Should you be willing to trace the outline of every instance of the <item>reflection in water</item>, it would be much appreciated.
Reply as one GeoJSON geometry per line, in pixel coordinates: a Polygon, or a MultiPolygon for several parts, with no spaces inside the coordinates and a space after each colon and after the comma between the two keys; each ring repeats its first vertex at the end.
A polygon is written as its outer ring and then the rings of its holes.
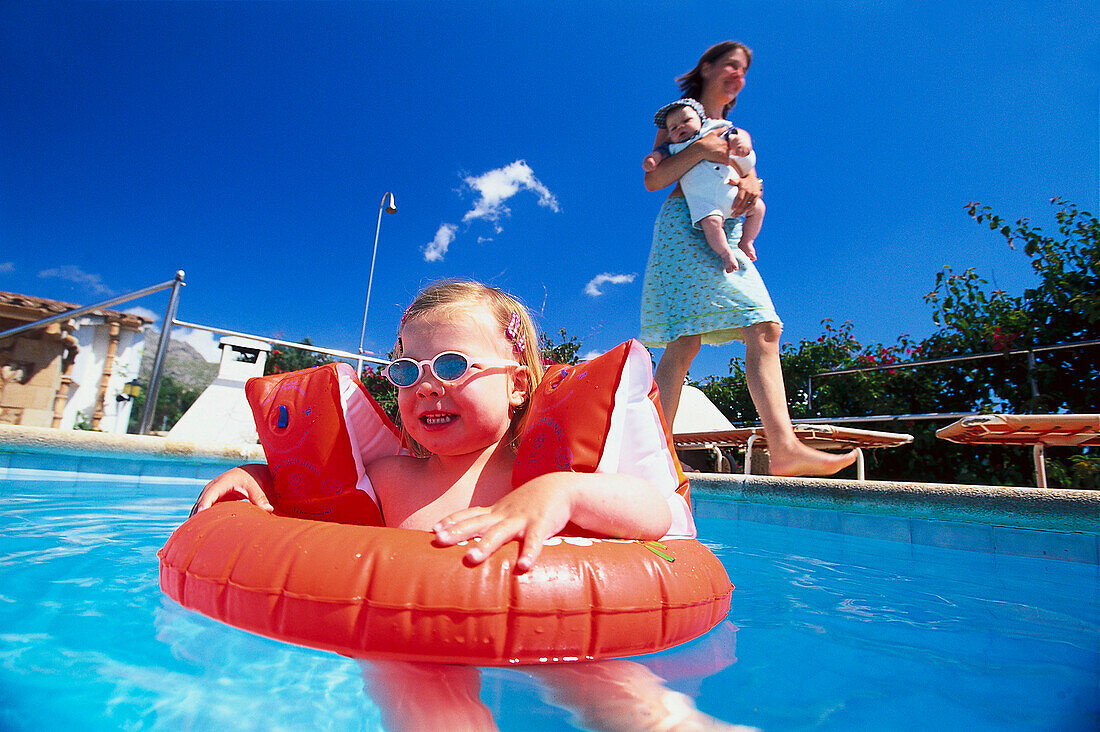
{"type": "MultiPolygon", "coordinates": [[[[730,730],[749,729],[725,723],[698,710],[693,699],[704,679],[736,663],[736,627],[726,621],[703,637],[676,648],[635,661],[623,660],[485,669],[469,666],[358,659],[356,664],[334,654],[302,648],[242,632],[185,609],[162,597],[155,614],[156,637],[178,660],[202,672],[195,678],[175,676],[174,703],[162,703],[158,719],[191,727],[243,719],[277,719],[307,722],[320,707],[344,729],[427,730],[496,730],[498,722],[506,728],[516,728],[516,720],[539,713],[537,699],[563,712],[574,726],[591,730],[730,730]],[[302,699],[315,698],[315,708],[302,707],[302,699]],[[326,692],[316,699],[318,688],[326,692]]],[[[562,716],[552,728],[562,728],[562,716]]],[[[535,721],[529,728],[544,728],[535,721]]]]}
{"type": "MultiPolygon", "coordinates": [[[[638,732],[648,730],[741,730],[752,729],[722,722],[698,710],[691,696],[665,686],[666,678],[679,678],[695,684],[735,662],[735,627],[726,621],[704,638],[686,646],[680,651],[646,659],[646,664],[623,659],[590,662],[517,667],[507,671],[523,674],[536,682],[544,701],[570,713],[572,724],[586,729],[613,732],[638,732]],[[657,668],[670,677],[658,676],[657,668]]],[[[481,699],[481,671],[475,667],[454,665],[364,659],[360,661],[366,692],[380,708],[383,724],[387,730],[497,730],[492,712],[481,699]]]]}

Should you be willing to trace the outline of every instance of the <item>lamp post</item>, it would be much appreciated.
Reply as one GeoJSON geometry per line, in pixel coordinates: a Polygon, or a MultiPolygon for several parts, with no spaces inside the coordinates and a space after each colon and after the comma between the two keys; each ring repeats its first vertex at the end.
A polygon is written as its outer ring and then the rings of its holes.
{"type": "Polygon", "coordinates": [[[370,298],[372,286],[375,261],[380,230],[380,225],[383,211],[390,214],[396,213],[396,207],[393,192],[386,192],[382,198],[379,208],[374,245],[369,273],[368,283],[358,352],[359,356],[357,360],[357,376],[362,374],[363,355],[364,351],[363,346],[370,298]]]}

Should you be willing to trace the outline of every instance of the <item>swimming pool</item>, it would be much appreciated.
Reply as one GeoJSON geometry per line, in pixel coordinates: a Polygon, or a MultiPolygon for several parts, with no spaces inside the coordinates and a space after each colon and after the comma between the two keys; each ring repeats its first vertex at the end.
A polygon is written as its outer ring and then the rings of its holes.
{"type": "MultiPolygon", "coordinates": [[[[1051,532],[922,518],[903,518],[822,505],[785,506],[703,486],[696,488],[700,535],[723,561],[736,587],[729,619],[710,634],[679,648],[638,659],[715,718],[772,730],[831,729],[1090,729],[1100,724],[1100,589],[1095,532],[1051,532]],[[990,536],[989,551],[951,548],[975,542],[974,535],[990,536]]],[[[380,713],[364,690],[362,672],[354,660],[258,638],[182,609],[159,592],[155,552],[186,515],[203,475],[109,479],[0,464],[0,729],[89,728],[378,729],[380,713]]],[[[544,686],[515,669],[485,669],[480,696],[502,729],[544,730],[568,728],[572,713],[546,701],[544,686]]]]}

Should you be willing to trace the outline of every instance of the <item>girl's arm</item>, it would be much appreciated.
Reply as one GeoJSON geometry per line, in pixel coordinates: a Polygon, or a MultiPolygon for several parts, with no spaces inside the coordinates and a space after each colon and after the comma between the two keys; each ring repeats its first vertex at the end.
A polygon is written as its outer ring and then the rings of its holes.
{"type": "Polygon", "coordinates": [[[265,489],[271,489],[272,479],[268,466],[261,464],[245,464],[231,469],[215,478],[204,487],[191,511],[191,515],[207,508],[233,494],[246,498],[252,503],[269,512],[274,510],[265,493],[265,489]]]}
{"type": "MultiPolygon", "coordinates": [[[[656,191],[676,183],[684,174],[698,163],[705,160],[724,164],[728,164],[729,148],[728,143],[721,135],[724,130],[719,129],[705,136],[678,153],[664,159],[651,171],[645,172],[644,183],[647,190],[656,191]]],[[[667,141],[667,131],[659,129],[655,142],[655,147],[667,141]]]]}
{"type": "Polygon", "coordinates": [[[657,488],[643,479],[621,474],[559,472],[540,475],[517,488],[490,507],[473,507],[459,511],[436,524],[434,530],[439,544],[450,545],[477,537],[482,537],[466,554],[467,561],[477,565],[510,540],[519,539],[521,546],[516,568],[522,572],[531,568],[541,552],[545,540],[557,534],[570,522],[599,535],[616,538],[656,540],[665,535],[671,526],[672,516],[667,501],[657,488]]]}

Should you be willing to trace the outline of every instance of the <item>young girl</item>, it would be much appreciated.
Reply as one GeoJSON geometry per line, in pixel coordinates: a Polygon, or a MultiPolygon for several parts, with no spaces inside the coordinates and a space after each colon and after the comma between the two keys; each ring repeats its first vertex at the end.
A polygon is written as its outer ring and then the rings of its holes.
{"type": "MultiPolygon", "coordinates": [[[[537,559],[544,542],[570,522],[601,536],[656,540],[669,532],[673,516],[661,491],[644,480],[627,475],[562,473],[545,474],[513,489],[510,478],[528,399],[544,373],[536,333],[527,310],[509,294],[478,283],[446,281],[430,286],[419,295],[403,316],[393,362],[386,375],[398,388],[398,417],[416,455],[383,457],[366,467],[387,526],[433,531],[439,544],[450,545],[478,537],[465,555],[468,562],[479,563],[513,538],[522,542],[516,570],[527,571],[537,559]]],[[[524,670],[544,684],[555,703],[573,710],[592,728],[611,730],[664,729],[733,729],[697,710],[689,697],[669,689],[647,668],[629,660],[576,664],[573,669],[534,667],[524,670]]],[[[378,705],[387,729],[496,729],[491,713],[479,698],[479,671],[474,666],[365,660],[360,663],[367,690],[378,705]]],[[[265,465],[247,465],[226,472],[205,486],[193,510],[203,510],[231,493],[242,493],[254,504],[272,511],[264,491],[273,480],[265,465]]]]}
{"type": "MultiPolygon", "coordinates": [[[[415,448],[416,456],[389,456],[366,467],[387,526],[433,531],[439,544],[451,545],[480,536],[467,552],[466,561],[478,564],[513,538],[522,543],[516,568],[523,573],[535,563],[545,540],[560,532],[569,521],[599,536],[656,540],[668,534],[673,518],[665,498],[657,488],[643,479],[619,474],[550,473],[512,489],[511,476],[526,403],[543,373],[536,332],[526,309],[510,295],[478,283],[446,281],[429,287],[417,297],[402,319],[393,363],[386,374],[397,386],[400,424],[415,448]]],[[[264,492],[272,480],[265,465],[248,465],[229,470],[204,487],[194,509],[201,511],[231,493],[241,493],[258,506],[272,510],[264,492]]]]}

